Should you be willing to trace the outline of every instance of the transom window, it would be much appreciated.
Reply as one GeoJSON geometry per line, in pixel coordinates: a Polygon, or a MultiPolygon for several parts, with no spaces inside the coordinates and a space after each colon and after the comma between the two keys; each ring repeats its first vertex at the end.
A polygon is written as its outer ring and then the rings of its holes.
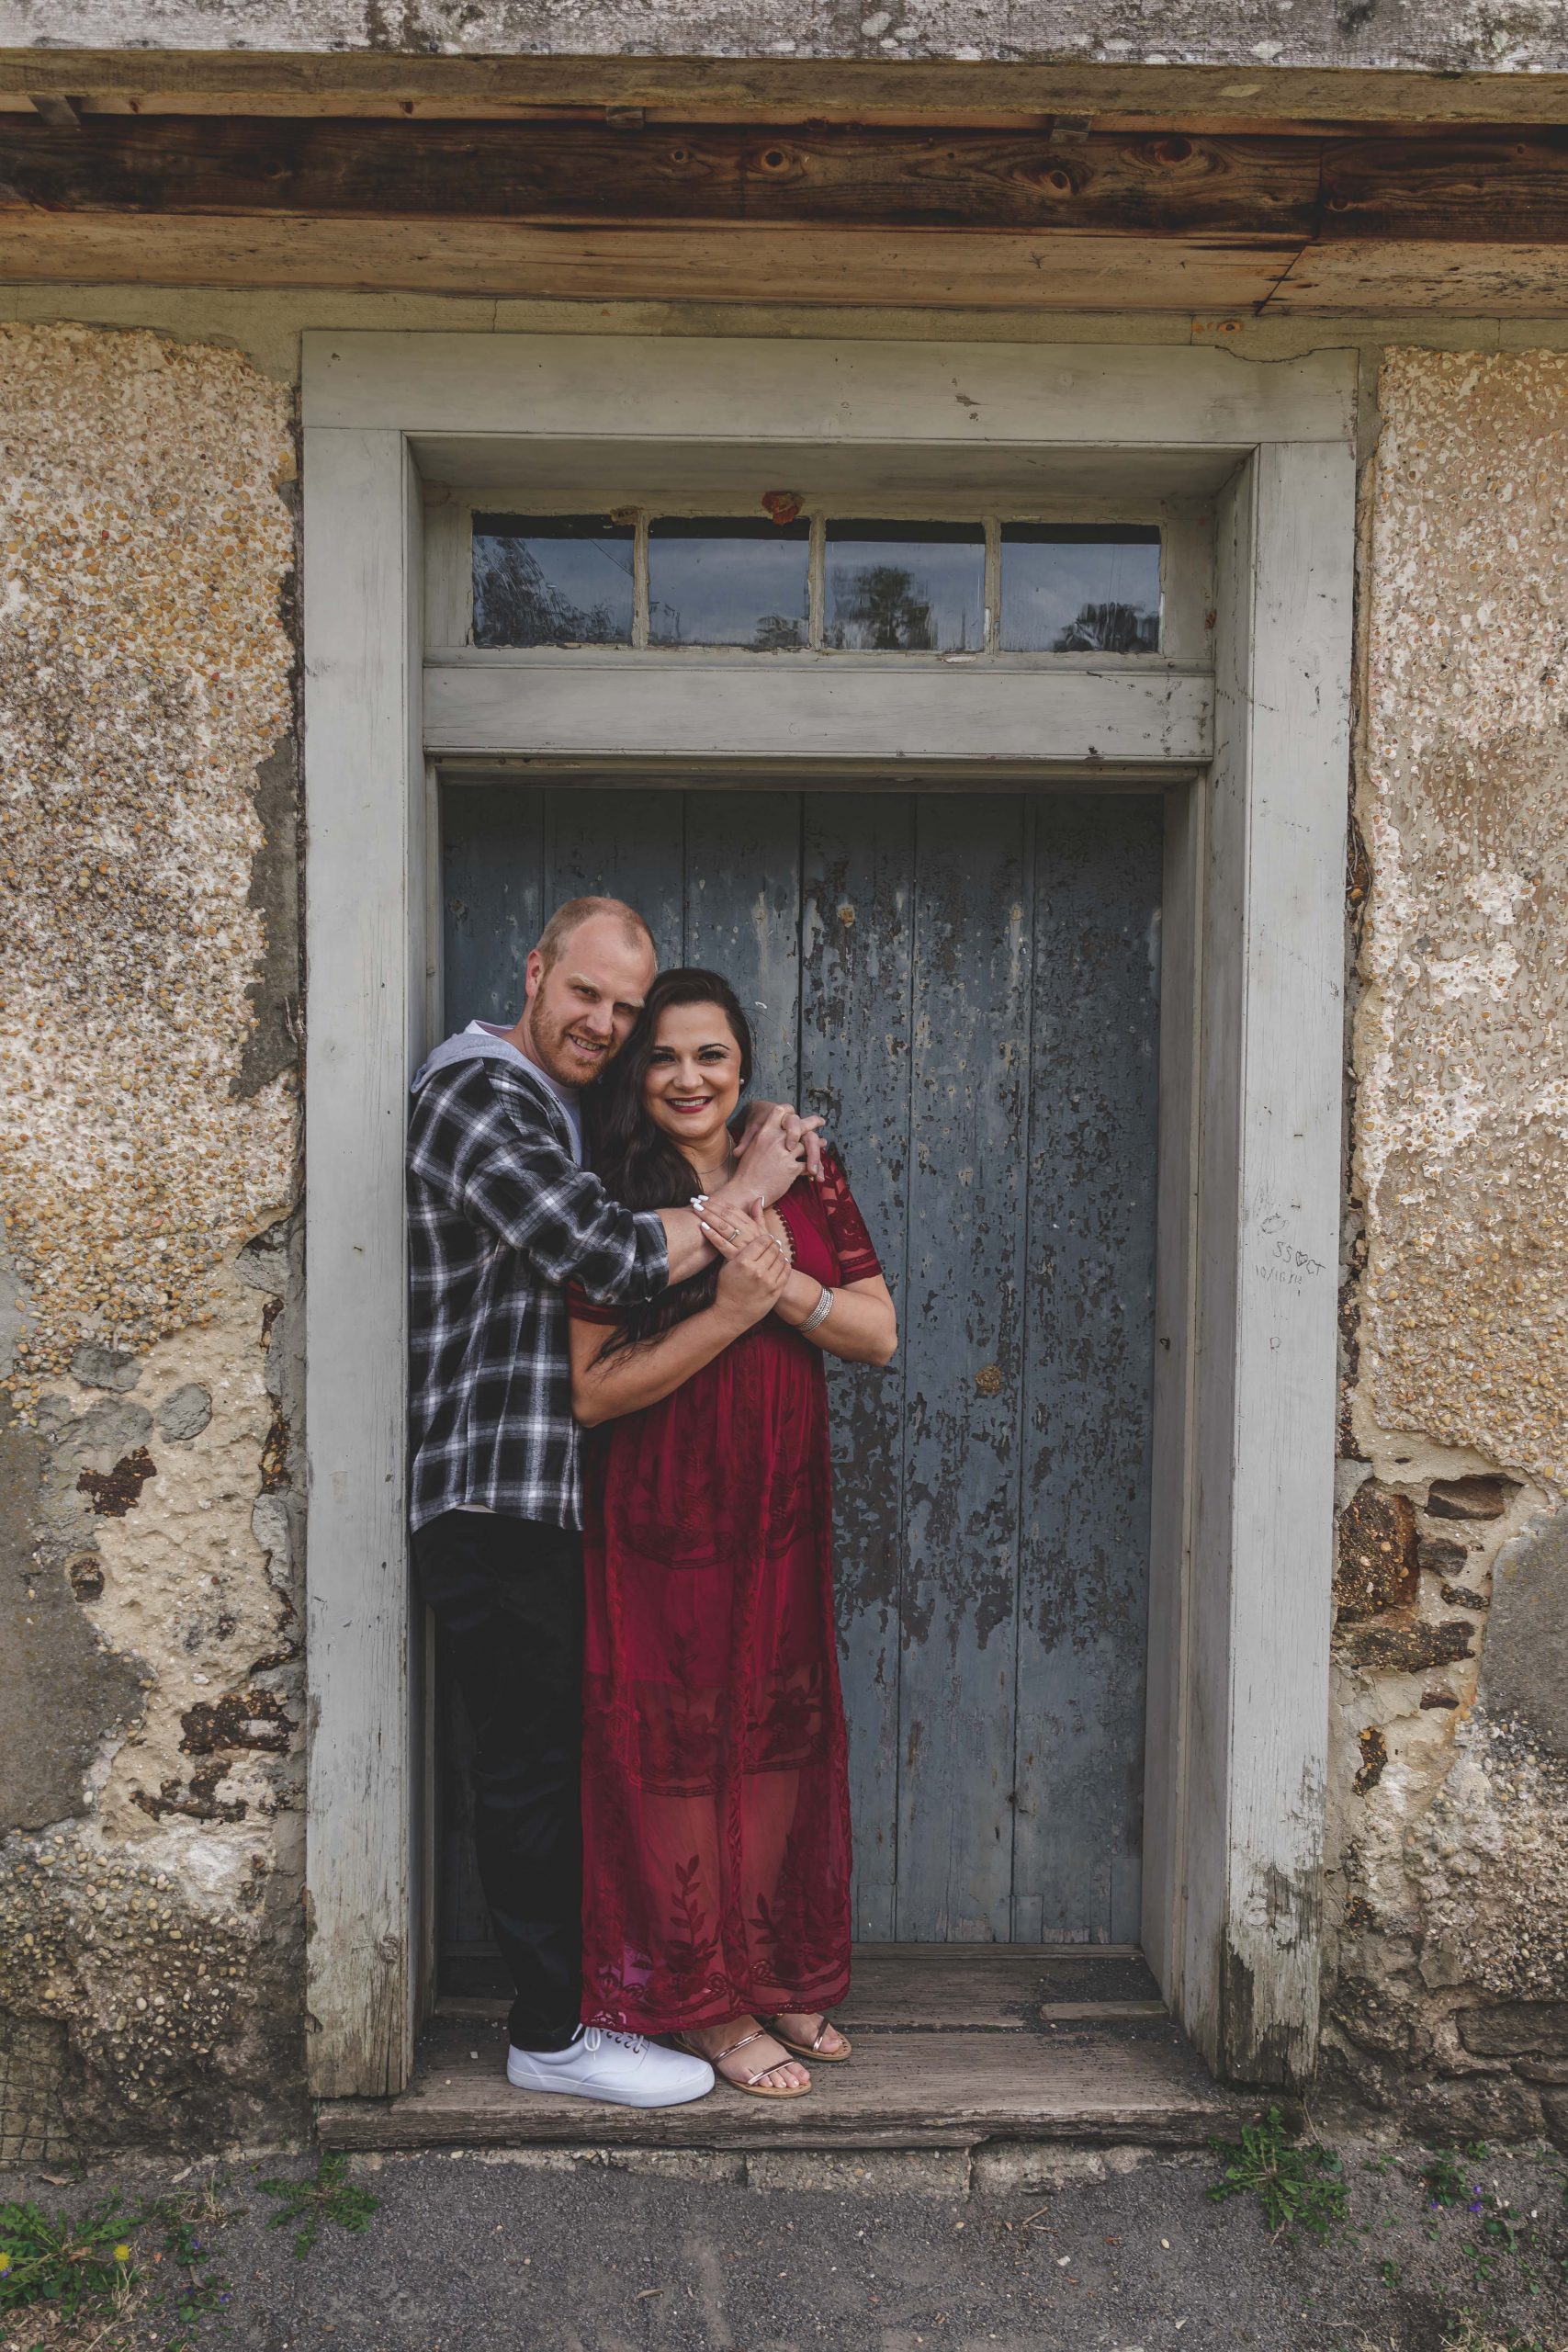
{"type": "Polygon", "coordinates": [[[479,648],[733,648],[749,651],[881,654],[1156,654],[1161,650],[1162,535],[1157,524],[1022,520],[996,515],[955,522],[783,513],[780,519],[653,514],[626,508],[608,514],[475,512],[472,521],[473,643],[479,648]]]}

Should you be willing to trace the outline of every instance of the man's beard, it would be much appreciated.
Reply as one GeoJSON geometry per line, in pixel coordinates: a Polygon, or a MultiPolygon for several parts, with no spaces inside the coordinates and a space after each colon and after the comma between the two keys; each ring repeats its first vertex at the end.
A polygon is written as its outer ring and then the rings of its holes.
{"type": "Polygon", "coordinates": [[[546,1030],[536,1017],[531,1024],[531,1041],[536,1057],[548,1073],[562,1084],[578,1090],[592,1083],[608,1065],[618,1049],[618,1041],[613,1037],[604,1043],[601,1052],[580,1056],[568,1042],[578,1025],[572,1019],[557,1020],[546,1030]]]}

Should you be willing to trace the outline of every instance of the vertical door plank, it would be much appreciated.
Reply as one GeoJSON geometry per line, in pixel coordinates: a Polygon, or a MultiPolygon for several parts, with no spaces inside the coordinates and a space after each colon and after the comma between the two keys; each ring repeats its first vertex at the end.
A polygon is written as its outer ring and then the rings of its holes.
{"type": "Polygon", "coordinates": [[[1189,1721],[1187,1667],[1194,1502],[1190,1475],[1194,1366],[1201,961],[1200,957],[1206,783],[1175,786],[1166,793],[1160,975],[1159,1164],[1151,1452],[1150,1571],[1141,1941],[1148,1963],[1173,2014],[1184,2014],[1182,1919],[1187,1877],[1183,1795],[1189,1721]]]}
{"type": "Polygon", "coordinates": [[[545,917],[564,901],[581,895],[612,895],[630,902],[649,924],[660,967],[681,960],[686,796],[666,789],[601,789],[584,785],[551,787],[545,794],[543,860],[545,917]]]}
{"type": "Polygon", "coordinates": [[[1138,1926],[1149,1521],[1150,1413],[1158,1083],[1158,930],[1162,852],[1162,807],[1154,797],[1077,797],[1047,799],[1039,808],[1036,859],[1020,1623],[1015,1895],[1030,1930],[1046,1939],[1135,1940],[1138,1926]]]}
{"type": "Polygon", "coordinates": [[[906,1361],[908,1551],[903,1602],[897,1935],[910,1940],[1006,1939],[1010,1931],[1018,1450],[1023,1365],[1021,1296],[1027,1046],[1030,1006],[1029,854],[1033,810],[1022,796],[921,797],[917,805],[916,978],[908,1204],[908,1326],[906,1361]]]}
{"type": "Polygon", "coordinates": [[[453,1035],[475,1018],[511,1024],[523,1010],[525,963],[543,922],[541,875],[543,795],[533,786],[500,784],[446,786],[442,797],[442,918],[446,1026],[453,1035]]]}
{"type": "MultiPolygon", "coordinates": [[[[803,825],[801,1049],[802,1107],[824,1115],[877,1248],[904,1331],[908,1159],[914,808],[908,796],[836,793],[806,795],[803,825]]],[[[887,1370],[828,1363],[835,1482],[835,1543],[841,1666],[848,1725],[855,1855],[854,1933],[862,1940],[892,1939],[897,1858],[898,1609],[904,1536],[903,1449],[904,1353],[887,1370]]]]}
{"type": "Polygon", "coordinates": [[[795,1102],[798,1091],[800,857],[800,795],[794,793],[742,792],[695,795],[689,798],[685,873],[685,961],[717,970],[732,982],[751,1023],[755,1051],[752,1091],[761,1097],[795,1102]]]}

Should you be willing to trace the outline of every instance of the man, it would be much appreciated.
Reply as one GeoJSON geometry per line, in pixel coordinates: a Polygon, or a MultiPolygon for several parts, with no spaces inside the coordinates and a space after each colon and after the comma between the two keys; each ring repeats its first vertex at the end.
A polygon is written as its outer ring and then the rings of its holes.
{"type": "MultiPolygon", "coordinates": [[[[565,1283],[574,1279],[598,1300],[637,1301],[698,1271],[713,1256],[693,1208],[635,1215],[613,1201],[582,1164],[581,1100],[629,1035],[658,964],[645,922],[621,900],[589,897],[559,908],[526,961],[525,1010],[511,1030],[476,1022],[435,1050],[414,1079],[407,1174],[411,1242],[411,1514],[419,1577],[474,1731],[474,1831],[480,1877],[516,1992],[510,2020],[509,2079],[516,2086],[651,2108],[700,2098],[715,2080],[706,2062],[634,2037],[580,2027],[581,1521],[578,1432],[572,1418],[565,1283]]],[[[772,1204],[795,1181],[819,1123],[763,1104],[747,1130],[736,1179],[708,1201],[703,1217],[728,1227],[760,1196],[772,1204]]]]}

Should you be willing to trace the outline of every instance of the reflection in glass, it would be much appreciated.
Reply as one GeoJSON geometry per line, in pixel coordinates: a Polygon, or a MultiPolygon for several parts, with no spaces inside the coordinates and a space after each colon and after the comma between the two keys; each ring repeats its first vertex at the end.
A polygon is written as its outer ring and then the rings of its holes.
{"type": "Polygon", "coordinates": [[[984,530],[980,525],[832,520],[827,526],[824,644],[830,648],[853,650],[976,651],[984,650],[984,530]]]}
{"type": "Polygon", "coordinates": [[[764,520],[703,518],[658,518],[649,525],[649,640],[656,645],[740,646],[754,650],[785,650],[805,646],[807,640],[809,524],[802,520],[781,527],[764,520]]]}
{"type": "Polygon", "coordinates": [[[1001,527],[1000,645],[1004,650],[1069,652],[1151,652],[1159,650],[1160,547],[1158,527],[1131,525],[1041,525],[1004,523],[1001,527]]]}
{"type": "Polygon", "coordinates": [[[596,515],[530,516],[476,513],[473,518],[474,644],[483,647],[523,647],[575,644],[631,644],[635,606],[635,530],[596,515]]]}

